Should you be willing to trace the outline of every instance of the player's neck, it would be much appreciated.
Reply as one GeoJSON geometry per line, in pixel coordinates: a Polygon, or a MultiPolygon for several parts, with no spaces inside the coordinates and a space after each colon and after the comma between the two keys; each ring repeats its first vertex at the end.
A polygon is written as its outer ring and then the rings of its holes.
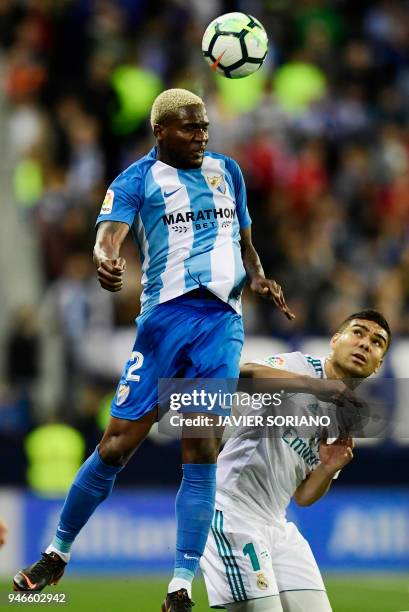
{"type": "Polygon", "coordinates": [[[157,144],[157,150],[156,159],[167,165],[177,169],[184,170],[201,170],[201,165],[199,166],[194,165],[190,166],[190,165],[172,157],[167,151],[161,148],[157,144]]]}
{"type": "Polygon", "coordinates": [[[325,374],[328,379],[336,379],[343,380],[346,385],[350,388],[353,389],[359,385],[361,379],[356,379],[352,374],[346,371],[342,368],[330,357],[325,360],[324,367],[325,374]]]}
{"type": "Polygon", "coordinates": [[[169,166],[177,168],[177,164],[176,163],[166,152],[166,151],[161,150],[158,146],[157,153],[157,160],[169,166]]]}
{"type": "Polygon", "coordinates": [[[348,377],[346,373],[333,361],[331,357],[330,357],[325,360],[324,366],[325,374],[328,379],[344,379],[348,377]]]}

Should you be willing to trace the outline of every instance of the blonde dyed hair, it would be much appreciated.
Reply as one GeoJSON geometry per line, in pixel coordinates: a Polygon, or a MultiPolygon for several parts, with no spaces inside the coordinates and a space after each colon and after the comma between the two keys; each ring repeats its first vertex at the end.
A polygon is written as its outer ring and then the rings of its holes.
{"type": "Polygon", "coordinates": [[[168,115],[176,111],[180,108],[191,105],[204,105],[203,100],[195,94],[185,89],[179,88],[172,88],[164,91],[156,97],[152,106],[150,120],[152,128],[153,130],[154,125],[159,123],[168,115]]]}

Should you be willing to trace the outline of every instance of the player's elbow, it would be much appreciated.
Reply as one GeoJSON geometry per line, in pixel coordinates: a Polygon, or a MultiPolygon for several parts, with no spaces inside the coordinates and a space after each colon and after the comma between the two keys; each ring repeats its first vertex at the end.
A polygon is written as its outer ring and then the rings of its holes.
{"type": "Polygon", "coordinates": [[[297,505],[301,507],[306,507],[310,506],[316,501],[315,497],[309,495],[304,492],[300,491],[296,491],[293,496],[293,498],[297,505]]]}
{"type": "Polygon", "coordinates": [[[251,364],[245,364],[240,366],[240,378],[253,378],[254,374],[254,366],[251,364]]]}

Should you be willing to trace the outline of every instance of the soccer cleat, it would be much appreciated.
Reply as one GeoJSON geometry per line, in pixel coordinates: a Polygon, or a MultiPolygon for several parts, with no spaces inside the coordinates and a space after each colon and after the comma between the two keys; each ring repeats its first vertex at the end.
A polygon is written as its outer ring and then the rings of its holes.
{"type": "Polygon", "coordinates": [[[50,553],[42,553],[42,559],[28,567],[21,570],[14,576],[13,583],[13,587],[15,591],[24,591],[28,592],[41,591],[45,586],[57,583],[63,575],[66,564],[55,551],[50,553]]]}
{"type": "Polygon", "coordinates": [[[190,599],[186,590],[187,589],[181,589],[172,593],[168,593],[166,598],[162,605],[161,612],[191,612],[193,606],[196,604],[190,599]]]}

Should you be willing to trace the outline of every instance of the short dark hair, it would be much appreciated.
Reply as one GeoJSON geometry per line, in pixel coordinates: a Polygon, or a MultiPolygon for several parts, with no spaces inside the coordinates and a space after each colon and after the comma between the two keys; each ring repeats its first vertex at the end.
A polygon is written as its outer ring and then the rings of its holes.
{"type": "Polygon", "coordinates": [[[388,341],[386,349],[387,351],[390,345],[392,337],[390,328],[388,323],[385,318],[381,313],[374,309],[367,309],[354,313],[347,317],[341,324],[338,329],[338,331],[343,331],[350,321],[357,319],[362,319],[372,321],[376,323],[386,331],[388,335],[388,341]]]}

